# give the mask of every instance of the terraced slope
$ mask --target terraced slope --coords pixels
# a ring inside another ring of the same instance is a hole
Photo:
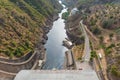
[[[33,50],[38,42],[39,41],[40,43],[43,39],[44,32],[43,28],[48,25],[52,23],[53,19],[53,16],[59,12],[61,8],[61,7],[57,0],[0,0],[0,56],[5,57],[12,58],[19,57],[30,51],[34,51]],[[55,3],[51,2],[54,1]]]

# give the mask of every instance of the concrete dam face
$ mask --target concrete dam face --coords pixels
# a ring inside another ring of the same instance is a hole
[[[87,71],[83,70],[23,70],[19,72],[16,76],[14,80],[91,80],[89,79],[94,80],[99,80],[95,72],[96,71],[91,70],[89,71],[85,70]]]

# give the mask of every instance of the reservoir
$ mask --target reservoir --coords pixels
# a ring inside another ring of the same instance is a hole
[[[63,13],[67,11],[67,8],[66,10],[63,4],[64,9],[61,11],[61,13],[59,13],[59,19],[55,21],[54,22],[52,28],[48,34],[47,33],[48,39],[48,40],[46,44],[45,43],[46,53],[46,59],[47,59],[44,66],[43,67],[44,70],[49,70],[54,68],[58,69],[62,69],[63,67],[65,56],[65,51],[67,51],[67,49],[62,45],[63,39],[64,41],[66,37],[67,38],[66,32],[64,28],[65,26],[64,20],[62,18],[62,13]]]

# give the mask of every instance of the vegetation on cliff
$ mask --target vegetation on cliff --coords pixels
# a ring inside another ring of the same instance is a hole
[[[53,16],[58,12],[60,11],[61,7],[57,0],[0,0],[0,34],[0,56],[7,57],[7,56],[12,58],[13,57],[19,57],[30,51],[32,51],[35,47],[38,41],[42,41],[42,38],[44,34],[43,27],[46,26],[46,22],[48,25],[50,21],[52,21]]]
[[[63,19],[67,20],[70,13],[68,12],[66,12],[62,14],[62,19]]]

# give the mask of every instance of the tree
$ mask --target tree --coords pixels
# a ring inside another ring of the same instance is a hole
[[[120,71],[119,71],[117,66],[116,65],[112,65],[111,69],[111,73],[116,76],[119,77],[120,77]]]
[[[67,20],[69,15],[69,12],[66,12],[62,14],[62,19],[63,19]]]
[[[111,29],[112,25],[113,25],[114,21],[113,19],[107,19],[109,20],[104,20],[102,23],[103,28],[107,29]]]
[[[96,51],[91,51],[91,55],[90,59],[92,62],[93,58],[95,58],[97,56],[96,53]]]
[[[94,27],[96,28],[93,28],[92,32],[97,35],[100,34],[101,34],[101,32],[99,28],[98,27]]]
[[[98,37],[100,38],[100,43],[102,43],[104,39],[104,37],[102,36]]]

